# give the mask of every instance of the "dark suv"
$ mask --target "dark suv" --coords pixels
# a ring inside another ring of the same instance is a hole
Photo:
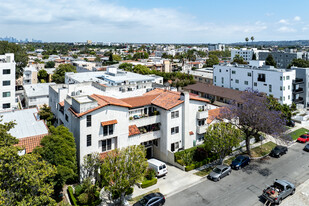
[[[233,160],[231,164],[231,166],[232,168],[237,170],[249,164],[250,160],[251,159],[247,156],[239,155],[241,156],[237,156],[236,159]]]
[[[149,194],[145,196],[140,200],[133,205],[134,206],[162,206],[165,202],[165,198],[163,194],[159,193],[152,193],[150,194]]]

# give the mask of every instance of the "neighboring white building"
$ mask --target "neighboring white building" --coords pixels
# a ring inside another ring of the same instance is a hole
[[[268,95],[272,95],[279,100],[279,102],[284,104],[291,105],[293,97],[292,93],[293,87],[293,81],[295,78],[295,70],[280,69],[276,69],[272,66],[254,67],[249,66],[245,65],[238,66],[232,65],[214,65],[214,78],[213,83],[214,85],[238,90],[243,91],[249,88],[265,93]]]
[[[30,66],[31,67],[26,67],[24,68],[23,77],[23,85],[33,84],[37,84],[38,82],[38,77],[37,79],[38,74],[38,70],[34,67]]]
[[[224,51],[225,49],[225,44],[210,44],[212,45],[208,45],[208,50],[211,51]]]
[[[58,94],[54,85],[49,88],[54,91],[54,95],[50,95],[50,103],[53,113],[56,109],[55,116],[62,123],[73,133],[77,147],[78,162],[81,164],[84,156],[93,152],[99,152],[104,156],[107,152],[116,148],[126,147],[130,145],[145,145],[147,153],[147,157],[154,157],[167,162],[173,162],[171,153],[177,151],[181,148],[186,149],[203,142],[203,136],[206,131],[207,125],[208,111],[217,107],[208,104],[209,100],[187,93],[182,93],[159,89],[153,90],[141,96],[120,99],[97,94],[73,96],[61,95],[61,88]],[[55,96],[60,102],[56,106],[52,100]]]
[[[25,104],[26,108],[36,107],[40,107],[44,105],[44,104],[49,105],[49,86],[51,85],[55,85],[55,83],[42,83],[38,84],[34,84],[24,85],[24,90],[25,94],[24,99],[25,97]]]
[[[5,110],[10,110],[16,107],[15,94],[15,72],[16,64],[14,60],[14,54],[12,53],[7,53],[4,55],[0,55],[0,107],[0,111]]]
[[[259,59],[259,53],[262,52],[270,52],[267,50],[258,50],[257,48],[253,48],[247,49],[249,48],[242,48],[240,49],[231,49],[231,60],[233,60],[236,55],[238,55],[244,59],[244,60],[248,62],[248,61],[252,60],[253,55],[255,52],[256,56],[256,59]]]

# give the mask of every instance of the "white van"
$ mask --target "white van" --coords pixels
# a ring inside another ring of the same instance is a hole
[[[151,168],[155,170],[156,174],[156,176],[162,176],[166,174],[167,174],[167,167],[165,163],[153,158],[148,160],[149,168]]]

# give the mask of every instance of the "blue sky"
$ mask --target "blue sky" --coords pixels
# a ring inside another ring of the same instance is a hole
[[[239,0],[211,0],[152,0],[116,0],[112,1],[98,0],[16,0],[8,1],[0,0],[0,37],[13,36],[20,39],[29,38],[40,39],[44,41],[71,42],[88,40],[106,42],[122,42],[189,43],[216,43],[220,42],[227,43],[244,41],[245,37],[254,36],[256,41],[271,40],[288,40],[309,39],[309,16],[308,12],[309,0],[261,0],[257,1]]]

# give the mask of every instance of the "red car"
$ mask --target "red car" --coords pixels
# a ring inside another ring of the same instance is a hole
[[[309,141],[309,135],[308,134],[304,134],[300,136],[297,140],[299,142],[304,143]]]

